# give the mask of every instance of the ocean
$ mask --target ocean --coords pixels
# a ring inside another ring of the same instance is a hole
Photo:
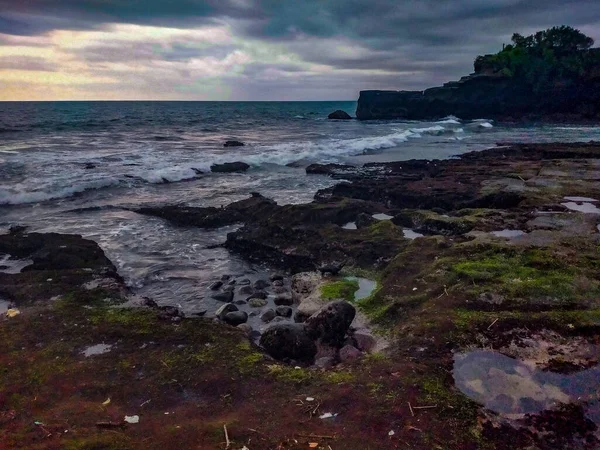
[[[0,233],[16,224],[28,226],[30,231],[80,234],[99,243],[134,292],[150,296],[160,303],[178,305],[186,314],[212,307],[207,294],[208,285],[223,274],[258,274],[264,269],[247,263],[217,246],[234,227],[206,230],[175,227],[160,219],[138,215],[129,209],[143,205],[178,204],[196,206],[220,206],[246,197],[252,192],[259,192],[281,204],[310,202],[317,190],[331,186],[336,182],[324,176],[306,174],[304,168],[313,161],[358,164],[374,161],[450,158],[465,152],[488,148],[500,142],[600,141],[600,127],[569,125],[506,126],[484,119],[465,122],[453,117],[431,122],[383,121],[330,121],[326,114],[340,108],[354,115],[357,102],[32,102],[27,103],[0,103]],[[210,174],[211,164],[243,160],[251,166],[247,173]],[[232,139],[244,141],[245,147],[224,148],[222,143]]]

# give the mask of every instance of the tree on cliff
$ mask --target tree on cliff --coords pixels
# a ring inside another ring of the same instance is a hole
[[[591,48],[595,41],[578,30],[568,26],[555,27],[526,36],[515,33],[512,37],[512,44],[506,45],[498,54],[478,56],[475,61],[475,72],[517,78],[533,86],[536,91],[542,90],[555,83],[566,83],[579,79],[592,69],[600,65],[600,52]]]

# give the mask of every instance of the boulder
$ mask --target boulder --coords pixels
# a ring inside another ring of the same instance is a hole
[[[320,297],[317,292],[316,295],[312,295],[302,300],[296,311],[294,318],[295,322],[304,322],[310,317],[314,314],[318,312],[323,305],[320,299]]]
[[[250,298],[252,299],[248,300],[248,303],[251,307],[258,308],[266,306],[268,302],[266,299],[256,298]]]
[[[259,279],[254,282],[254,288],[257,290],[262,290],[270,286],[270,284],[265,280],[263,280]]]
[[[227,314],[231,312],[235,312],[240,310],[236,307],[236,306],[230,303],[229,303],[222,306],[215,312],[215,316],[220,319],[221,319]]]
[[[287,306],[278,306],[275,311],[276,311],[277,316],[286,317],[291,317],[293,312],[291,307]]]
[[[272,309],[267,309],[262,313],[260,317],[261,321],[262,321],[266,323],[271,322],[276,316],[276,312]]]
[[[276,280],[272,282],[272,285],[275,287],[280,287],[284,286],[284,284],[283,280]]]
[[[349,115],[349,114],[342,110],[336,110],[328,115],[328,119],[343,120],[349,120],[353,118]]]
[[[243,172],[249,169],[249,165],[243,162],[233,162],[231,163],[215,164],[211,166],[211,171],[217,173],[226,173],[239,172]]]
[[[313,340],[320,339],[324,343],[340,346],[344,342],[346,334],[355,316],[356,312],[355,308],[349,303],[345,301],[334,301],[326,305],[317,312],[308,318],[305,323],[307,333]]]
[[[365,352],[371,352],[376,348],[377,342],[373,335],[365,331],[356,331],[353,335],[354,340],[359,349]]]
[[[331,368],[335,366],[335,359],[331,357],[322,357],[315,360],[314,366],[318,368],[326,370]]]
[[[269,327],[263,334],[260,340],[260,344],[268,354],[277,359],[283,360],[290,359],[303,362],[312,362],[317,351],[316,345],[306,332],[305,328],[301,325],[295,324],[280,324]]]
[[[340,349],[339,354],[340,360],[343,362],[359,358],[361,356],[361,352],[356,348],[350,345],[346,345]]]
[[[211,297],[217,301],[228,302],[232,302],[234,297],[234,293],[231,291],[227,291],[215,294],[214,293]]]
[[[251,295],[254,291],[254,289],[249,285],[243,285],[238,291],[240,295]]]
[[[223,316],[222,320],[232,326],[237,326],[246,323],[248,319],[248,314],[243,311],[235,311],[227,313]]]
[[[229,140],[225,142],[223,146],[226,147],[241,147],[245,145],[243,142],[235,140]]]
[[[294,303],[292,298],[291,295],[280,295],[276,297],[274,301],[275,305],[280,306],[290,306]]]

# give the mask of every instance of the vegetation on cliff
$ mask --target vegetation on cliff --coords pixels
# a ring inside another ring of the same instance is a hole
[[[531,85],[538,91],[550,86],[563,83],[568,84],[584,78],[596,68],[600,66],[600,49],[592,48],[595,41],[578,30],[568,26],[555,27],[526,36],[515,33],[512,37],[512,44],[506,45],[497,54],[478,56],[475,61],[474,66],[476,74],[495,74],[522,80]]]

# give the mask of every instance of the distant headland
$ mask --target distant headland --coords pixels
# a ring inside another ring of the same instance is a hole
[[[479,56],[474,61],[474,73],[452,82],[422,91],[383,91],[371,90],[361,91],[355,116],[360,120],[379,119],[401,119],[414,120],[433,119],[453,115],[463,119],[487,118],[508,121],[537,120],[546,121],[600,121],[600,48],[593,48],[594,40],[570,26],[559,26],[527,36],[515,33],[512,37],[512,44],[504,45],[502,50],[495,54]]]

